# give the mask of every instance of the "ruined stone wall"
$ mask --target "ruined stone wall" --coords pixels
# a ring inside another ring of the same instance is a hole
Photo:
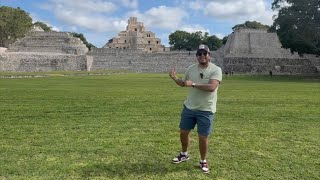
[[[304,58],[296,59],[273,58],[250,58],[232,57],[224,58],[224,71],[229,72],[233,72],[237,74],[268,74],[270,70],[275,74],[284,75],[298,74],[309,75],[314,75],[319,73],[318,69],[312,63],[309,59],[302,59]]]
[[[87,60],[85,55],[76,55],[54,54],[34,53],[12,52],[7,53],[0,53],[0,71],[24,72],[37,72],[41,71],[45,72],[54,71],[83,71],[87,70]]]
[[[17,42],[6,51],[2,50],[0,53],[0,71],[59,71],[68,70],[75,71],[80,70],[84,71],[105,70],[126,70],[134,72],[166,72],[174,66],[179,73],[185,72],[186,68],[192,64],[197,63],[194,51],[147,52],[143,48],[139,49],[123,49],[101,48],[94,48],[90,51],[86,53],[87,47],[82,53],[83,44],[79,44],[78,39],[71,38],[67,33],[51,32],[37,32],[31,36],[25,38]],[[247,74],[267,74],[271,70],[276,74],[320,74],[320,61],[319,57],[308,55],[304,57],[300,57],[296,54],[292,54],[285,49],[282,49],[276,34],[259,31],[245,30],[235,32],[230,35],[225,46],[216,51],[211,52],[212,62],[221,67],[223,71],[232,71],[236,73]]]
[[[318,55],[304,54],[304,55],[303,57],[309,60],[310,60],[310,61],[317,69],[320,75],[320,56]]]
[[[121,50],[100,48],[89,52],[88,55],[93,57],[93,61],[92,63],[91,70],[110,70],[114,69],[121,70],[126,70],[136,72],[168,72],[169,69],[175,67],[177,71],[181,73],[185,72],[186,68],[192,64],[197,62],[195,54],[195,51],[177,51],[165,52],[151,53],[147,53],[143,51],[129,50]],[[217,63],[218,62],[212,59],[213,63]]]
[[[178,51],[151,53],[147,53],[143,51],[131,50],[123,50],[113,49],[97,48],[84,55],[59,54],[55,53],[32,53],[18,52],[0,53],[0,71],[26,72],[47,71],[62,71],[66,70],[77,71],[112,70],[125,70],[133,72],[156,72],[167,73],[170,68],[175,67],[179,73],[184,73],[187,67],[194,63],[198,63],[195,56],[196,51]],[[232,71],[237,74],[267,74],[271,69],[274,74],[319,74],[320,61],[319,57],[312,56],[312,60],[305,58],[295,59],[273,58],[258,58],[236,57],[223,57],[224,48],[217,50],[210,55],[213,57],[212,62],[221,67],[223,71]]]
[[[97,49],[88,53],[88,55],[93,57],[93,62],[90,70],[126,70],[136,72],[168,72],[169,68],[174,67],[176,68],[178,72],[184,72],[187,67],[192,64],[196,62],[195,52],[191,52],[191,53],[183,51],[184,52],[169,52],[147,53],[142,51],[130,50],[105,49],[104,49],[103,48]]]

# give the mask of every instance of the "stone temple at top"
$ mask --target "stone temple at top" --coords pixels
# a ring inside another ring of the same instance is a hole
[[[126,31],[121,31],[118,35],[118,36],[111,39],[109,41],[106,45],[103,46],[103,48],[124,49],[134,49],[141,50],[147,52],[160,52],[165,50],[165,46],[161,44],[161,40],[160,39],[155,37],[155,33],[154,33],[150,31],[146,31],[143,23],[142,22],[138,22],[136,17],[130,17],[128,21],[128,24],[126,28]]]

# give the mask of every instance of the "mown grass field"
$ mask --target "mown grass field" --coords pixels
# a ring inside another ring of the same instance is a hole
[[[271,78],[267,76],[234,76],[225,78],[219,89],[218,110],[215,121],[214,134],[210,137],[208,161],[211,170],[210,174],[203,174],[197,166],[199,158],[197,135],[192,133],[190,150],[191,160],[178,165],[172,164],[171,160],[180,150],[178,125],[183,102],[187,93],[187,88],[178,87],[166,74],[109,74],[111,75],[52,76],[37,78],[0,78],[0,179],[309,179],[320,179],[320,80],[298,77],[275,76]]]

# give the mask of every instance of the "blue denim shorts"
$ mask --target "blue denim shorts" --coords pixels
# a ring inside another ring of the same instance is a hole
[[[207,111],[191,110],[184,106],[183,110],[181,114],[181,119],[179,127],[183,130],[190,130],[194,129],[194,128],[197,123],[197,126],[198,134],[205,136],[206,136],[210,135],[213,130],[214,116],[215,115],[213,112]]]

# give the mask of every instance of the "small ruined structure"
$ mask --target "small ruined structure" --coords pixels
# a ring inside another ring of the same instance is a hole
[[[269,33],[264,30],[260,30],[243,28],[235,31],[229,35],[225,46],[218,50],[217,53],[220,53],[220,57],[216,57],[221,61],[219,62],[223,61],[223,70],[226,72],[245,73],[256,74],[267,74],[271,71],[275,74],[311,74],[318,73],[317,65],[312,62],[311,60],[300,56],[296,53],[292,54],[290,50],[282,48],[280,42],[276,33]]]
[[[109,41],[103,48],[123,49],[127,49],[142,50],[146,52],[159,52],[164,51],[165,47],[161,44],[161,40],[160,39],[155,37],[155,33],[154,33],[150,31],[146,31],[143,23],[142,22],[138,22],[136,17],[130,17],[128,21],[128,24],[126,28],[126,31],[121,31],[118,35],[118,36],[111,39]]]
[[[40,26],[36,26],[34,25],[31,30],[31,32],[44,32],[44,31]]]

